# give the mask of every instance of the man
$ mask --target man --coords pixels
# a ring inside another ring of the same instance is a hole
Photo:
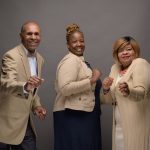
[[[0,80],[0,142],[8,144],[11,150],[36,150],[36,139],[35,135],[36,135],[31,116],[33,111],[35,115],[37,115],[42,121],[45,117],[46,113],[46,109],[41,106],[39,97],[37,94],[38,87],[42,84],[43,80],[41,77],[41,71],[44,61],[42,57],[36,50],[36,49],[40,43],[41,39],[41,32],[40,28],[38,24],[32,21],[23,24],[20,35],[21,39],[21,44],[12,49],[5,53],[2,59],[1,75]]]

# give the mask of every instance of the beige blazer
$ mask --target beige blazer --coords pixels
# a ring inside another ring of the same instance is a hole
[[[114,80],[109,93],[105,95],[101,94],[101,99],[105,102],[111,102],[117,101],[117,103],[119,110],[122,124],[124,140],[124,150],[149,150],[149,147],[150,148],[148,144],[150,140],[150,87],[150,67],[149,63],[145,60],[140,58],[136,58],[129,67],[126,73],[119,82],[121,82],[126,81],[129,86],[130,91],[130,95],[126,97],[122,95],[122,94],[118,89],[118,84],[116,87],[115,85],[120,68],[117,64],[113,65],[111,71],[110,76],[115,79]],[[114,139],[115,133],[115,127],[114,110],[113,112],[113,150],[115,150],[115,143]]]
[[[33,126],[34,133],[35,131],[31,117],[31,113],[33,109],[37,106],[41,106],[40,101],[40,100],[37,94],[37,89],[34,95],[32,90],[27,98],[23,92],[23,87],[25,83],[29,78],[31,74],[30,75],[30,70],[27,56],[26,55],[25,51],[22,46],[23,45],[20,45],[5,53],[2,60],[2,65],[0,81],[0,142],[6,143],[9,144],[20,144],[22,141],[25,135],[27,125],[29,117],[30,115],[31,123],[32,128]],[[41,69],[44,61],[42,57],[38,52],[36,56],[37,58],[38,68],[37,68],[39,78],[41,75]]]
[[[90,79],[92,76],[92,72],[90,68],[88,68],[84,61],[84,59],[83,57],[79,57],[71,53],[69,53],[61,60],[57,68],[56,75],[55,89],[57,94],[54,105],[54,111],[59,111],[68,108],[76,110],[80,110],[90,112],[93,110],[95,104],[95,100],[94,93],[95,85],[91,86]]]

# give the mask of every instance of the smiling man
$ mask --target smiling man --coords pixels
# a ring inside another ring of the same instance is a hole
[[[37,96],[37,91],[38,87],[42,84],[43,80],[41,77],[41,71],[44,61],[43,57],[39,54],[36,50],[40,43],[41,39],[41,31],[39,25],[35,22],[31,21],[23,24],[20,35],[21,40],[21,44],[10,50],[3,55],[1,68],[0,87],[0,142],[7,144],[7,147],[13,150],[36,150],[36,135],[31,116],[32,112],[36,115],[42,120],[46,117],[46,109],[41,106],[40,99],[38,95]]]

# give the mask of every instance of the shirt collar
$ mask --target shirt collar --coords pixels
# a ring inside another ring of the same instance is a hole
[[[28,51],[22,43],[23,50],[24,49],[27,56],[28,57],[36,57],[36,53],[37,53],[35,49],[35,52],[33,54]]]

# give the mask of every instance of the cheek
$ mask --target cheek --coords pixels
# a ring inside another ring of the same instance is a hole
[[[118,54],[117,56],[120,61],[121,58],[121,54]]]
[[[136,58],[136,53],[135,52],[131,52],[133,53],[131,54],[133,58]]]
[[[37,40],[40,41],[41,41],[41,37],[37,37]]]

